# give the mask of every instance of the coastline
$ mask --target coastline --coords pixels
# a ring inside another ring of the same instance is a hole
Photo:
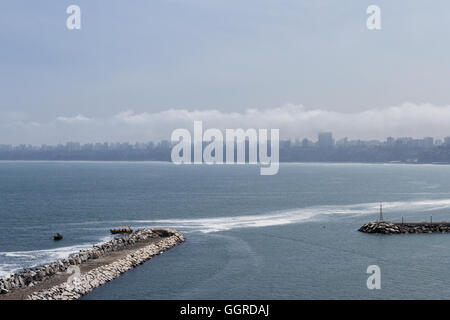
[[[96,245],[91,249],[82,251],[67,258],[56,261],[50,264],[12,275],[8,278],[0,280],[0,300],[73,300],[81,297],[105,283],[110,281],[159,254],[185,241],[183,235],[172,229],[143,229],[124,237],[120,237],[102,244]],[[79,274],[71,272],[75,269],[79,269]]]
[[[137,163],[160,164],[166,164],[170,165],[174,163],[170,160],[74,160],[68,160],[34,159],[30,160],[22,159],[13,160],[15,159],[0,159],[0,163]],[[415,165],[413,166],[422,165],[436,165],[443,166],[450,165],[450,162],[414,162],[400,161],[378,162],[370,162],[340,161],[342,162],[334,161],[284,161],[280,160],[278,164],[312,164],[335,165]],[[253,165],[257,166],[259,164],[239,163],[232,163],[235,165]],[[215,166],[227,166],[230,164],[217,164]]]

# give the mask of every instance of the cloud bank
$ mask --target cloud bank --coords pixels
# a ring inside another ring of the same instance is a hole
[[[430,136],[439,137],[450,136],[450,106],[438,106],[430,104],[421,104],[405,103],[398,106],[371,109],[353,113],[345,113],[320,109],[308,109],[302,105],[287,104],[281,107],[266,109],[248,109],[242,112],[225,112],[213,109],[209,110],[170,109],[165,111],[153,113],[139,113],[129,110],[105,117],[90,117],[86,115],[62,115],[49,122],[38,122],[19,120],[0,123],[0,144],[53,144],[71,141],[88,142],[119,141],[142,142],[152,140],[169,140],[173,130],[177,128],[185,128],[192,130],[194,120],[202,120],[205,128],[216,128],[224,130],[226,128],[255,128],[280,129],[280,138],[307,138],[314,139],[319,131],[332,131],[337,138],[348,137],[354,139],[383,139],[389,136],[399,137],[404,136],[421,137]]]

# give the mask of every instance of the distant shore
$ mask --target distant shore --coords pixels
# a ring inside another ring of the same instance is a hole
[[[14,160],[10,159],[0,159],[0,163],[144,163],[167,164],[172,164],[172,161],[168,160],[88,160],[90,159],[82,160],[75,160],[77,159],[69,160],[48,160],[28,159],[30,160],[22,159],[18,159]],[[385,165],[450,165],[450,162],[414,162],[400,161],[378,162],[370,162],[340,161],[342,162],[336,161],[284,161],[280,160],[279,163],[282,164],[337,164],[349,165],[356,164]],[[229,166],[229,164],[218,164],[215,166]],[[247,163],[239,163],[239,165],[250,165]],[[249,164],[257,166],[260,164]]]
[[[185,241],[184,236],[172,229],[144,229],[127,236],[117,238],[100,245],[95,245],[92,249],[80,252],[67,258],[37,268],[13,275],[5,279],[0,279],[0,300],[70,300],[77,299],[88,293],[97,287],[119,276],[123,273],[141,264],[155,256]],[[75,267],[79,268],[79,274],[75,279],[70,271]],[[68,280],[71,275],[74,280],[70,284]]]

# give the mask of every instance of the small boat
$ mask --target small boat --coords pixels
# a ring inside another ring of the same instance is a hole
[[[133,232],[133,231],[130,226],[119,226],[119,227],[112,229],[110,229],[111,234],[129,234]]]
[[[53,236],[53,239],[56,241],[62,240],[63,239],[63,235],[62,235],[58,233],[57,234]]]

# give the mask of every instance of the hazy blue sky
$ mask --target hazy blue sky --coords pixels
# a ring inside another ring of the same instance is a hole
[[[422,0],[371,0],[321,0],[311,1],[289,0],[137,0],[130,1],[82,0],[65,1],[61,0],[1,0],[0,5],[0,143],[34,143],[97,139],[140,140],[168,134],[154,127],[144,133],[133,127],[112,133],[114,125],[107,119],[119,119],[125,112],[151,118],[154,113],[162,120],[170,109],[190,111],[188,119],[195,118],[195,109],[216,111],[216,120],[224,113],[235,112],[242,116],[249,108],[291,110],[286,103],[299,106],[299,112],[319,110],[340,116],[360,114],[365,111],[401,106],[406,102],[418,105],[425,103],[446,109],[450,102],[449,78],[450,72],[450,2],[443,0],[426,1]],[[80,5],[82,12],[82,30],[70,31],[66,29],[66,7],[72,4]],[[380,5],[382,15],[382,31],[369,31],[366,27],[366,8],[371,4]],[[385,132],[366,131],[362,128],[353,135],[379,137]],[[298,134],[311,135],[324,128],[316,124]],[[419,134],[426,135],[431,123],[422,128]],[[82,121],[84,127],[66,127]],[[432,134],[446,135],[443,131],[429,130]],[[337,132],[331,116],[329,127]],[[409,134],[412,128],[397,133]],[[103,119],[101,125],[93,119]],[[352,135],[351,131],[337,134]]]

